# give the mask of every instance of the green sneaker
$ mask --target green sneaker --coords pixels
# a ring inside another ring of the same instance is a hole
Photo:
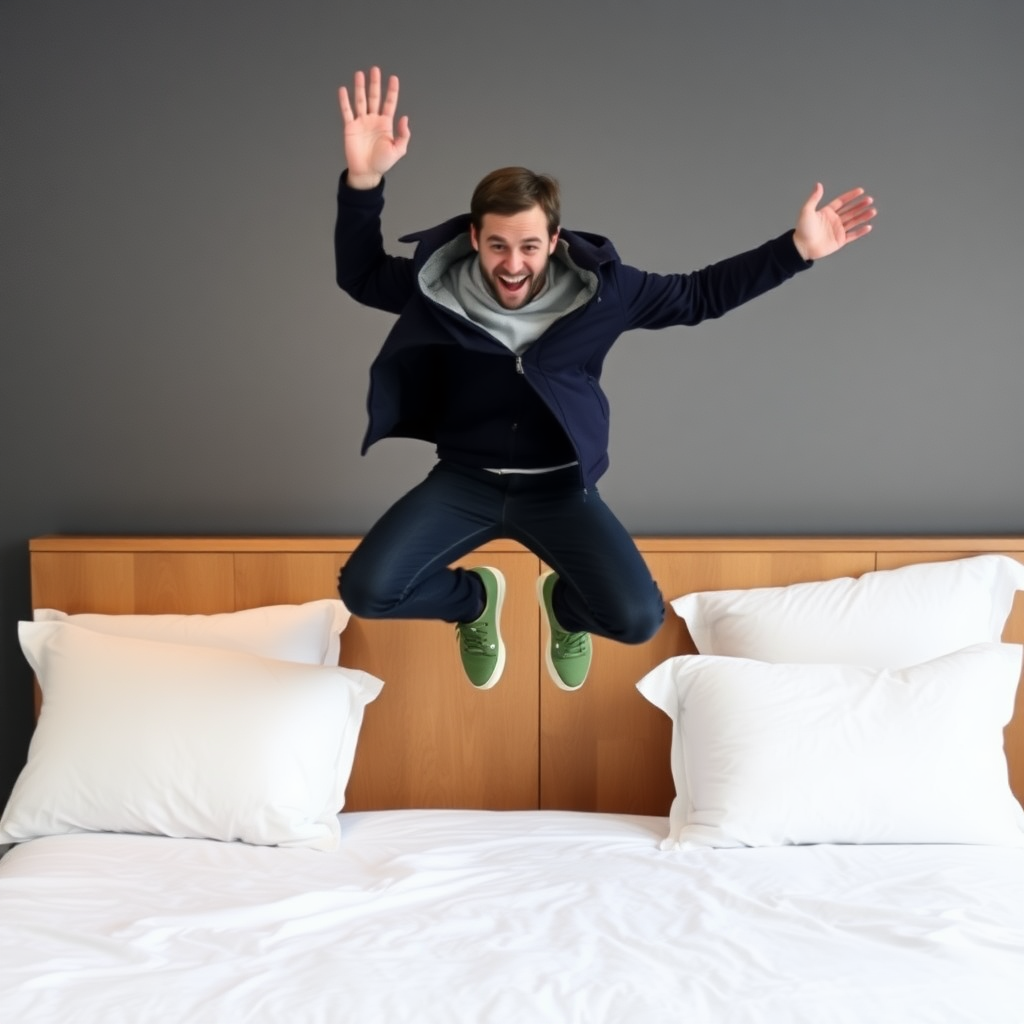
[[[538,597],[547,627],[547,636],[545,644],[545,658],[549,674],[557,686],[566,691],[578,690],[585,682],[592,660],[592,642],[589,632],[568,632],[562,629],[555,616],[552,605],[552,593],[557,577],[554,572],[547,572],[538,579],[537,587]]]
[[[483,613],[475,621],[456,624],[456,631],[459,642],[462,664],[468,679],[475,688],[483,690],[493,687],[499,680],[505,664],[505,648],[500,631],[500,616],[505,594],[505,577],[499,570],[491,567],[476,567],[468,571],[476,573],[484,584],[486,601]]]

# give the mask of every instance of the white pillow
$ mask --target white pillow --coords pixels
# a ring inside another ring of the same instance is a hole
[[[771,846],[818,843],[961,843],[985,845],[1024,845],[1019,806],[1010,791],[1002,730],[1011,717],[1022,657],[1021,645],[980,644],[901,671],[833,664],[773,664],[738,658],[697,655],[669,658],[638,683],[641,694],[673,719],[671,762],[676,789],[666,846]]]
[[[907,667],[976,643],[999,642],[1017,590],[1024,589],[1024,565],[1005,555],[983,555],[943,562],[916,564],[894,569],[869,572],[858,578],[842,578],[780,587],[696,592],[672,600],[673,610],[684,619],[700,654],[742,656],[769,662],[839,662],[886,667]]]
[[[0,844],[67,832],[133,832],[331,850],[339,841],[338,811],[342,808],[365,706],[379,694],[382,682],[362,671],[267,659],[247,653],[103,635],[66,623],[19,623],[21,646],[38,677],[45,699],[27,759],[0,822]]]
[[[344,604],[338,599],[322,599],[301,604],[266,606],[227,613],[203,614],[70,614],[52,609],[36,609],[33,619],[38,622],[66,622],[109,635],[134,637],[165,642],[249,652],[266,657],[309,664],[338,665],[340,649],[340,635],[351,617]]]

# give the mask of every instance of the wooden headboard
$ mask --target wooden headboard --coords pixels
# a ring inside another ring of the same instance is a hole
[[[352,620],[342,637],[342,664],[364,669],[386,681],[382,694],[367,710],[346,805],[351,810],[409,807],[552,808],[666,815],[673,793],[669,765],[669,720],[639,695],[634,684],[662,659],[695,650],[683,622],[669,610],[662,630],[649,642],[634,648],[596,639],[594,666],[582,691],[562,692],[547,679],[541,649],[541,623],[533,586],[542,567],[537,557],[514,542],[497,541],[483,547],[463,564],[492,564],[504,571],[509,585],[502,625],[509,656],[501,682],[491,691],[473,691],[462,675],[452,628],[442,623]],[[233,538],[45,537],[30,541],[33,607],[57,608],[70,613],[210,613],[336,596],[337,574],[359,538]],[[1024,538],[641,538],[638,543],[667,600],[695,590],[773,586],[846,576],[913,563],[999,551],[1024,562]],[[1024,798],[1024,694],[1019,690],[1016,716],[1005,733],[1013,792]],[[1024,644],[1024,595],[1019,593],[1003,639]]]

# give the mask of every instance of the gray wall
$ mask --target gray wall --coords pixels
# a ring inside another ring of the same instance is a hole
[[[601,490],[634,532],[751,533],[1009,533],[1024,530],[1022,279],[1024,148],[1024,7],[1017,0],[701,2],[670,0],[518,0],[513,4],[233,0],[8,0],[0,6],[2,345],[0,460],[0,794],[23,764],[30,728],[29,676],[16,645],[15,622],[29,612],[26,540],[43,532],[359,533],[433,461],[426,445],[390,440],[360,459],[367,368],[389,318],[357,307],[334,287],[330,235],[342,147],[335,88],[372,61],[400,74],[414,136],[409,157],[389,177],[387,239],[464,210],[472,185],[493,166],[522,162],[561,177],[566,224],[611,235],[625,260],[655,271],[690,270],[784,231],[818,178],[831,193],[863,183],[881,207],[875,233],[778,291],[712,325],[624,337],[608,361],[605,380],[613,405],[612,465]]]

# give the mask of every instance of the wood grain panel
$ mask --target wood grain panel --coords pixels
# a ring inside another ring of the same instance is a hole
[[[236,607],[242,609],[277,604],[297,604],[315,600],[338,597],[337,582],[339,570],[352,548],[347,551],[334,550],[314,552],[306,551],[293,553],[277,551],[263,553],[245,552],[234,555]]]
[[[135,601],[133,611],[138,614],[210,614],[235,611],[234,556],[229,553],[143,551],[133,556],[133,564]]]
[[[537,807],[539,786],[538,689],[535,660],[540,636],[532,589],[540,565],[535,557],[522,551],[507,554],[488,551],[485,562],[504,572],[508,585],[502,629],[508,654],[501,682],[488,691],[475,691],[463,675],[453,625],[437,622],[352,620],[342,639],[342,663],[367,670],[386,682],[380,697],[367,708],[347,801],[348,808],[453,807],[524,809]],[[484,564],[476,555],[457,564]]]
[[[115,553],[82,551],[32,552],[30,563],[33,608],[52,608],[72,614],[91,612],[107,614],[128,614],[135,610],[135,556],[131,552]]]
[[[541,566],[537,558],[512,541],[487,544],[463,564],[493,563],[505,572],[509,586],[503,625],[509,657],[503,681],[491,691],[474,691],[462,675],[452,625],[430,622],[352,620],[342,639],[341,663],[366,670],[386,681],[381,697],[368,707],[347,802],[350,809],[431,806],[509,808],[541,807],[665,814],[672,797],[669,720],[635,692],[636,681],[667,657],[694,650],[684,623],[668,609],[664,626],[649,643],[632,647],[597,639],[591,679],[580,693],[564,693],[548,679],[540,646],[542,633],[534,585]],[[212,612],[336,596],[336,574],[359,538],[234,538],[44,537],[30,542],[33,606],[109,613]],[[693,590],[772,586],[862,573],[878,568],[999,551],[1024,561],[1023,538],[671,538],[641,538],[638,542],[667,600]],[[1024,685],[1015,718],[1005,733],[1012,785],[1024,797]],[[1024,644],[1024,595],[1019,595],[1003,639]]]

